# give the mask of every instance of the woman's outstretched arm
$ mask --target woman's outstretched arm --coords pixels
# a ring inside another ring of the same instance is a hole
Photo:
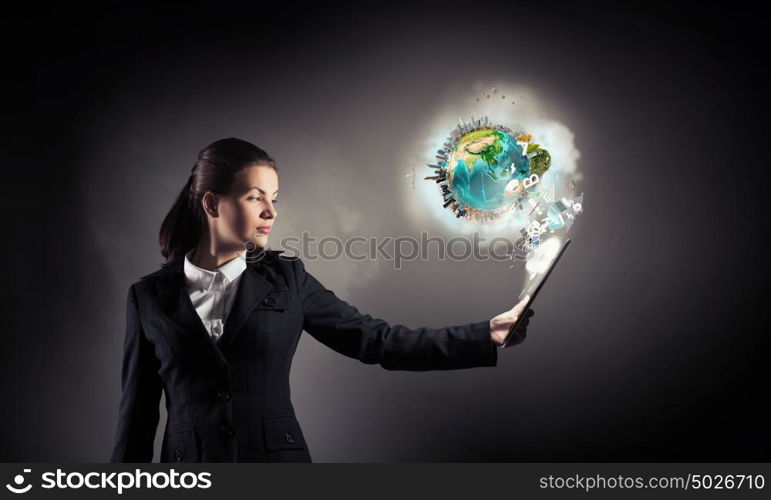
[[[159,406],[162,389],[162,382],[158,373],[159,361],[155,355],[152,343],[148,341],[141,326],[134,287],[132,284],[128,294],[126,314],[126,327],[121,381],[122,393],[120,402],[118,423],[110,462],[152,462],[155,436],[159,420]]]
[[[498,348],[491,335],[491,323],[489,319],[470,323],[436,328],[423,327],[412,329],[399,324],[391,325],[381,319],[362,313],[355,307],[337,297],[332,291],[326,288],[312,275],[306,271],[303,262],[298,257],[295,261],[295,271],[301,296],[304,316],[304,330],[324,344],[342,354],[369,364],[379,364],[387,370],[411,370],[416,371],[456,369],[487,366],[496,366]]]

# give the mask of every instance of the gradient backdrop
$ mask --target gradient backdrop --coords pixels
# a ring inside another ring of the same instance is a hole
[[[108,461],[117,418],[127,288],[162,262],[156,239],[160,222],[186,180],[198,150],[216,139],[234,135],[254,142],[276,158],[281,168],[277,226],[270,243],[306,231],[317,236],[418,236],[422,230],[450,238],[451,231],[418,225],[402,147],[424,137],[427,124],[446,106],[448,97],[504,84],[527,86],[574,135],[586,211],[571,231],[573,244],[538,300],[525,343],[500,353],[498,367],[439,372],[391,372],[342,356],[304,334],[293,363],[292,398],[315,461],[769,461],[769,278],[766,245],[769,176],[767,20],[746,4],[710,1],[693,10],[663,2],[634,2],[622,7],[590,1],[564,6],[549,2],[436,2],[351,4],[291,3],[279,9],[253,3],[178,2],[167,6],[110,5],[93,10],[75,6],[8,11],[2,18],[3,154],[3,325],[0,461]],[[390,262],[307,261],[308,269],[329,288],[367,314],[410,326],[441,326],[487,319],[513,306],[522,276],[501,262],[415,261],[396,272]],[[417,164],[419,179],[431,171]]]

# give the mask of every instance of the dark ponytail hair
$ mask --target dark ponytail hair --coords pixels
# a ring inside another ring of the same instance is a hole
[[[162,266],[166,266],[182,258],[190,250],[198,245],[207,220],[200,201],[207,190],[223,196],[229,193],[236,179],[236,174],[246,167],[256,165],[266,165],[279,172],[275,162],[264,150],[249,142],[231,137],[215,141],[199,152],[197,160],[193,167],[189,178],[172,207],[164,219],[160,228],[159,239],[162,254],[166,261]]]

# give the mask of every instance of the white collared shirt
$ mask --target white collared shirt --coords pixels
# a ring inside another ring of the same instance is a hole
[[[193,304],[202,322],[206,328],[213,342],[217,340],[222,335],[227,318],[232,307],[241,276],[247,265],[244,256],[239,256],[222,265],[215,271],[211,271],[197,267],[189,261],[192,250],[185,255],[184,269],[186,288]]]

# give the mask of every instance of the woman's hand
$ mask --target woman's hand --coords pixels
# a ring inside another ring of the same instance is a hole
[[[511,309],[494,317],[490,321],[491,336],[493,341],[498,345],[502,345],[510,329],[525,308],[530,296],[527,295]],[[519,328],[512,333],[513,337],[509,347],[520,343],[524,341],[526,337],[526,329],[529,322],[529,318],[534,315],[534,311],[528,308],[527,316],[523,321]]]

